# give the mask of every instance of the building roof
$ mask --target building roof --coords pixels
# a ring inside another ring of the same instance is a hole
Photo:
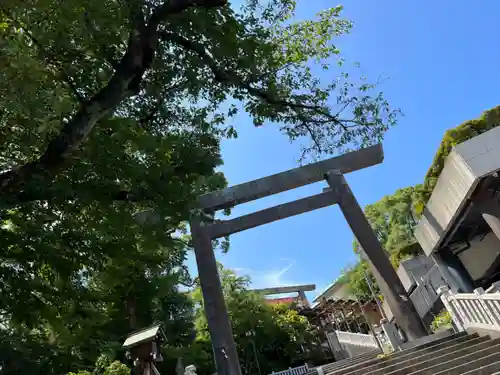
[[[164,340],[163,334],[161,330],[161,324],[156,324],[156,325],[149,327],[139,331],[133,333],[128,336],[123,345],[124,348],[128,348],[133,346],[138,345],[144,342],[151,341],[159,338]]]
[[[279,298],[266,298],[265,301],[266,303],[271,304],[291,304],[297,302],[297,297],[283,297]]]
[[[325,288],[320,294],[315,297],[313,301],[314,303],[319,302],[324,298],[328,299],[337,292],[339,292],[344,285],[345,287],[345,283],[340,282],[340,277]],[[349,295],[346,295],[346,293],[342,293],[344,294],[332,299],[336,299],[355,298]]]
[[[424,251],[428,255],[437,250],[456,228],[459,222],[467,215],[470,208],[470,200],[480,182],[486,177],[500,170],[500,126],[459,144],[455,146],[446,159],[445,164],[422,216],[415,230],[415,236]]]

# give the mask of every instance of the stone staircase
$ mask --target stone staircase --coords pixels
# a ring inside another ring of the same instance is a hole
[[[424,343],[420,345],[384,356],[380,356],[380,352],[376,351],[322,366],[307,374],[310,375],[430,375],[475,375],[500,374],[500,338],[494,339],[488,336],[480,336],[462,332],[452,335],[438,338],[433,341]]]

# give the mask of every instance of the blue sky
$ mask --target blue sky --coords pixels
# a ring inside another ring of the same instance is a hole
[[[351,34],[337,39],[342,55],[349,61],[360,61],[362,73],[373,79],[381,75],[391,78],[383,85],[382,90],[393,106],[401,108],[405,115],[396,127],[390,130],[384,142],[385,160],[381,165],[347,175],[348,181],[362,206],[372,203],[402,187],[422,182],[445,130],[480,115],[482,111],[500,103],[500,56],[497,27],[500,2],[493,0],[479,2],[476,6],[463,0],[424,2],[393,0],[379,1],[351,0],[344,3],[344,16],[355,23]],[[225,266],[252,277],[254,287],[266,287],[306,283],[315,283],[318,292],[334,280],[344,268],[355,262],[352,246],[352,234],[338,208],[334,206],[287,219],[231,236],[231,248],[228,254],[217,256]],[[272,124],[255,129],[247,117],[239,116],[234,123],[239,133],[239,139],[224,141],[222,150],[224,161],[223,171],[231,185],[243,182],[296,167],[300,152],[300,144],[292,144]],[[324,184],[319,183],[243,205],[233,211],[233,216],[239,215],[320,192]],[[297,19],[312,18],[316,12],[336,4],[325,0],[298,0]]]

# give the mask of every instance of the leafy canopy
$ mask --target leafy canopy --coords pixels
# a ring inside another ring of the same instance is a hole
[[[97,182],[94,175],[66,176],[68,165],[83,162],[104,150],[90,149],[87,139],[94,135],[102,141],[125,147],[132,158],[151,165],[151,156],[141,154],[144,146],[154,153],[160,144],[151,145],[145,138],[153,134],[158,143],[166,138],[189,134],[192,142],[208,146],[213,135],[233,135],[235,130],[221,125],[238,111],[239,106],[222,107],[230,98],[239,101],[257,125],[275,121],[291,139],[310,137],[313,144],[305,150],[319,154],[331,153],[352,145],[364,145],[379,141],[388,127],[395,122],[398,111],[392,110],[381,94],[367,95],[374,86],[362,81],[359,85],[349,83],[347,74],[341,74],[327,83],[316,78],[310,63],[315,62],[328,71],[332,58],[340,53],[331,39],[349,31],[351,23],[340,18],[341,6],[324,10],[312,21],[293,22],[295,0],[273,0],[263,4],[256,0],[249,0],[237,11],[224,0],[142,0],[90,2],[79,0],[56,2],[45,0],[21,3],[14,0],[2,2],[2,82],[10,82],[0,90],[2,138],[6,139],[0,150],[3,171],[0,175],[0,197],[12,203],[61,195],[61,189],[45,190],[54,183]],[[144,198],[141,187],[131,184],[130,178],[108,181],[107,187],[95,186],[103,194],[127,194]],[[172,178],[166,169],[158,168],[156,175],[148,173],[149,179]],[[175,165],[176,157],[167,152],[163,160]],[[130,141],[140,135],[148,146]],[[162,145],[172,153],[175,145]],[[204,163],[202,155],[196,155],[197,163]],[[63,196],[75,196],[64,190]]]

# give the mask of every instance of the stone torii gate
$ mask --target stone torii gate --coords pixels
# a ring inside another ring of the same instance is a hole
[[[366,256],[382,293],[399,325],[411,339],[426,336],[426,331],[402,284],[347,183],[344,174],[379,164],[383,161],[383,150],[380,144],[353,152],[234,186],[201,196],[198,203],[204,214],[191,217],[190,225],[207,320],[218,375],[241,375],[241,370],[220,280],[215,256],[213,251],[212,240],[286,218],[335,204],[337,203]],[[330,188],[318,194],[228,220],[214,220],[215,212],[261,198],[317,182],[325,179]]]
[[[311,307],[305,293],[307,291],[313,291],[316,289],[316,285],[312,284],[308,284],[306,285],[299,285],[289,286],[275,287],[256,289],[252,289],[252,291],[266,295],[286,294],[291,293],[298,293],[298,300],[302,303],[304,307]]]

